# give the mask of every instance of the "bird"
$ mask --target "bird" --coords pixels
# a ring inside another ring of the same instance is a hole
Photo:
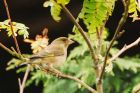
[[[69,46],[70,45],[74,43],[74,41],[66,37],[60,37],[58,38],[57,38],[54,40],[48,45],[43,49],[36,54],[35,54],[28,58],[28,61],[27,61],[23,63],[22,64],[22,65],[27,64],[35,65],[40,66],[45,68],[47,66],[55,67],[59,67],[63,65],[66,60],[67,56],[67,50]]]

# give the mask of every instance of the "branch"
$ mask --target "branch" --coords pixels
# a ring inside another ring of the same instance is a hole
[[[104,30],[105,25],[109,17],[109,13],[105,14],[107,15],[106,19],[104,20],[103,24],[100,28],[96,28],[96,30],[98,41],[98,45],[96,54],[98,57],[98,63],[100,59],[101,50],[102,44],[102,34]],[[98,79],[99,79],[102,68],[101,70],[101,66],[98,65],[96,72],[96,78],[97,82],[96,85],[98,93],[103,93],[103,83],[102,82],[98,83]]]
[[[107,15],[106,19],[103,21],[103,25],[99,28],[96,28],[96,32],[98,41],[97,54],[100,55],[102,43],[102,34],[104,30],[105,25],[109,17],[109,13],[105,14]],[[99,57],[98,56],[98,58],[99,58]]]
[[[66,14],[67,14],[70,19],[78,29],[81,35],[82,35],[86,42],[89,48],[90,52],[92,56],[93,61],[94,59],[95,67],[97,65],[97,61],[96,63],[97,58],[95,52],[92,47],[91,43],[89,39],[82,28],[79,24],[71,13],[65,6],[61,5],[61,6]]]
[[[108,59],[108,55],[113,44],[116,39],[118,34],[120,31],[122,27],[126,21],[128,14],[128,9],[130,1],[131,0],[127,0],[126,2],[123,0],[122,3],[123,1],[124,8],[124,12],[121,19],[120,20],[115,32],[115,33],[110,43],[106,53],[103,66],[102,70],[98,83],[101,83],[102,78],[105,71],[106,64]]]
[[[2,48],[10,54],[24,61],[25,61],[25,60],[22,55],[21,55],[16,52],[11,50],[1,43],[0,44],[1,49]]]
[[[30,65],[28,65],[25,73],[23,79],[22,84],[21,81],[22,80],[18,79],[19,81],[20,93],[23,93],[25,85],[25,83],[27,79],[28,75],[30,71]],[[13,51],[8,48],[1,43],[0,44],[1,49],[2,48],[10,54],[24,61],[26,61],[22,55],[17,53],[16,51]]]
[[[128,45],[124,45],[124,47],[116,54],[109,60],[112,61],[116,59],[118,57],[124,52],[129,49],[139,44],[140,40],[140,37],[132,43]]]
[[[10,26],[12,32],[12,36],[14,40],[16,47],[18,53],[21,54],[17,40],[13,29],[13,25],[11,20],[10,13],[8,8],[8,4],[7,4],[6,0],[2,0],[4,1],[4,3],[6,10],[7,15],[9,20]]]
[[[54,68],[48,67],[46,70],[46,68],[41,70],[45,71],[47,74],[49,72],[53,75],[57,77],[60,77],[68,79],[73,80],[80,84],[84,87],[89,91],[92,93],[97,93],[97,91],[85,83],[79,79],[70,75],[65,74]]]
[[[6,9],[6,13],[7,13],[8,18],[10,20],[9,23],[10,23],[11,31],[12,31],[12,37],[13,37],[16,47],[18,53],[16,53],[8,49],[7,47],[5,47],[1,44],[1,46],[8,52],[11,54],[21,59],[23,59],[23,58],[21,58],[21,52],[20,52],[19,46],[13,29],[13,24],[12,25],[11,16],[10,16],[10,12],[9,13],[8,4],[7,3],[6,0],[3,0],[4,1],[4,4]],[[24,90],[24,87],[25,87],[25,82],[26,82],[30,70],[30,65],[28,65],[22,83],[21,82],[19,82],[19,86],[20,86],[20,93],[23,93]],[[18,53],[19,53],[19,54]]]
[[[21,82],[20,78],[19,80],[18,78],[19,82],[20,93],[23,93],[24,91],[25,84],[30,71],[30,66],[29,63],[26,69],[26,71],[24,75],[22,83]]]

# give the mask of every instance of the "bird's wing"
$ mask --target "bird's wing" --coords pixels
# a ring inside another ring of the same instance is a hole
[[[59,46],[54,45],[56,46],[50,46],[46,47],[45,51],[44,49],[37,54],[30,57],[30,59],[35,59],[39,58],[52,57],[60,56],[64,55],[64,48],[58,45]]]

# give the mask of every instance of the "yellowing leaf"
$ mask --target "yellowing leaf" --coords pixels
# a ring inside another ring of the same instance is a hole
[[[23,35],[24,38],[28,38],[29,34],[27,30],[30,29],[24,25],[25,24],[14,22],[12,22],[12,28],[15,36],[19,35]],[[0,22],[0,30],[3,29],[7,31],[8,36],[11,36],[12,34],[12,32],[10,24],[9,25],[10,20],[6,20],[2,22]],[[17,34],[17,32],[18,32],[18,33]]]
[[[60,4],[64,5],[68,4],[70,0],[57,0],[57,3]]]
[[[130,0],[130,3],[128,12],[132,14],[128,17],[132,17],[133,18],[133,22],[136,20],[140,20],[140,18],[138,16],[138,12],[140,12],[140,1],[138,0]],[[137,12],[137,10],[138,10],[138,11]]]
[[[45,48],[48,44],[48,40],[49,40],[47,36],[48,30],[49,29],[45,28],[42,33],[42,35],[37,35],[35,38],[35,40],[29,39],[27,39],[23,40],[27,43],[31,43],[31,47],[32,51],[34,54],[40,51]]]

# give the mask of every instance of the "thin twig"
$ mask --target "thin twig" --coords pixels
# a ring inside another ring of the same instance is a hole
[[[109,60],[112,61],[114,60],[127,50],[139,44],[140,40],[140,37],[132,43],[128,45],[124,45],[124,47],[116,54]]]
[[[108,55],[113,44],[116,39],[116,38],[122,27],[126,21],[128,14],[128,9],[130,1],[130,0],[125,1],[127,2],[123,1],[122,0],[124,7],[124,12],[122,18],[121,18],[117,27],[114,35],[110,43],[106,53],[103,66],[102,70],[98,83],[100,83],[102,79],[103,75],[105,71],[106,64],[108,59]]]
[[[10,54],[24,61],[26,61],[23,56],[22,56],[15,51],[13,51],[11,50],[2,44],[2,43],[0,43],[0,47],[2,48]],[[26,79],[27,78],[29,71],[28,71],[29,67],[27,67],[25,75],[24,75],[24,78],[22,84],[21,84],[21,81],[19,82],[19,87],[20,87],[20,89],[24,90],[22,88],[24,87]],[[20,86],[23,86],[23,87]],[[28,72],[28,73],[27,73]],[[19,80],[19,79],[18,80]],[[22,92],[21,93],[22,93]]]
[[[103,24],[100,28],[96,28],[97,35],[98,41],[97,53],[96,54],[98,57],[98,63],[100,60],[101,51],[102,43],[102,34],[104,30],[104,28],[109,16],[108,12],[107,15],[106,19],[105,19]],[[98,93],[103,93],[103,86],[102,82],[98,83],[98,80],[100,76],[101,70],[102,70],[100,65],[98,65],[96,70],[99,72],[96,72],[96,78],[97,82],[96,85]]]
[[[10,54],[22,60],[26,60],[22,57],[24,56],[22,56],[16,52],[15,52],[11,50],[1,43],[0,44],[1,49],[2,48]]]
[[[20,93],[23,93],[24,91],[25,84],[30,71],[30,66],[29,63],[26,69],[26,73],[25,71],[24,77],[22,83],[19,83]]]
[[[17,40],[13,29],[13,26],[10,14],[8,7],[8,5],[6,1],[7,0],[3,0],[4,2],[4,6],[5,4],[6,11],[9,21],[10,27],[12,32],[12,36],[14,40],[16,47],[18,53],[21,54]]]
[[[27,79],[28,75],[30,71],[30,65],[28,65],[25,73],[23,79],[22,84],[21,81],[19,83],[20,93],[23,93],[25,85],[25,83]],[[0,44],[1,49],[2,48],[9,53],[14,56],[24,61],[27,61],[22,57],[24,56],[22,56],[15,51],[13,51],[8,48],[1,43]]]
[[[41,69],[44,71],[48,73],[48,72],[53,75],[57,77],[60,77],[68,79],[73,80],[80,84],[84,87],[89,91],[92,93],[97,93],[97,91],[85,83],[79,79],[73,76],[65,74],[58,70],[57,69],[48,67],[47,69]]]
[[[25,73],[23,79],[22,84],[21,81],[19,83],[20,93],[23,93],[25,85],[25,83],[27,79],[28,75],[30,71],[30,65],[28,65]],[[0,44],[1,49],[2,48],[10,54],[24,61],[26,61],[23,56],[22,56],[15,51],[13,51],[8,48],[1,43]],[[18,78],[18,80],[19,80],[19,79]]]
[[[98,41],[98,45],[97,54],[100,54],[101,50],[102,42],[102,34],[104,30],[105,25],[109,17],[109,13],[107,13],[107,16],[103,23],[103,24],[100,28],[96,28],[97,37]],[[98,58],[99,58],[99,57],[98,56]]]
[[[79,24],[71,13],[65,6],[61,5],[61,6],[66,14],[67,14],[70,19],[78,29],[81,34],[86,42],[90,50],[92,57],[92,59],[94,60],[95,66],[97,63],[96,62],[97,58],[95,54],[95,52],[92,47],[91,43],[89,39],[82,28]]]
[[[18,77],[19,89],[20,91],[21,89],[21,85],[22,87],[21,82],[20,77],[19,79]]]
[[[2,48],[10,54],[24,61],[26,61],[23,56],[22,56],[15,51],[13,51],[8,48],[1,43],[0,44],[1,49]],[[30,71],[30,65],[28,65],[25,73],[23,79],[22,84],[20,81],[19,83],[20,93],[23,93],[25,85],[25,83],[27,79],[28,75]]]
[[[11,47],[11,49],[13,52],[17,52],[16,51],[14,47]]]

